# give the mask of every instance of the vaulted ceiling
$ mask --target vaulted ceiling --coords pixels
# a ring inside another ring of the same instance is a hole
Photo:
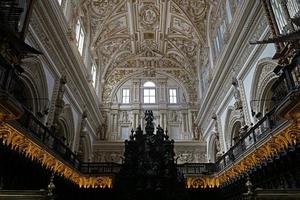
[[[102,100],[104,103],[109,102],[113,88],[117,85],[124,79],[138,73],[148,74],[148,76],[153,76],[157,73],[164,73],[175,79],[182,84],[189,93],[188,101],[195,102],[197,99],[196,89],[197,75],[197,68],[199,68],[199,52],[202,46],[206,46],[206,20],[208,5],[205,0],[85,0],[81,6],[83,13],[85,26],[90,34],[90,47],[94,58],[100,66],[101,73],[102,95]]]

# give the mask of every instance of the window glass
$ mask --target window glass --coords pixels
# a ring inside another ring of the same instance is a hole
[[[91,70],[92,78],[92,83],[95,88],[96,86],[96,76],[97,72],[95,64],[93,64],[92,67],[92,72]]]
[[[275,19],[277,23],[279,30],[279,31],[281,34],[286,33],[286,28],[287,22],[285,18],[283,13],[283,9],[278,0],[270,0],[271,4],[275,17]]]
[[[299,4],[298,2],[297,4],[297,0],[288,0],[287,3],[287,7],[291,18],[293,18],[300,15]]]
[[[232,15],[230,6],[229,1],[230,0],[227,0],[226,2],[226,6],[225,4],[226,8],[227,20],[228,24],[230,24],[232,19]]]
[[[177,103],[177,90],[175,89],[169,89],[169,101],[172,105],[172,103],[175,104]]]
[[[76,24],[76,31],[75,29],[76,37],[76,45],[79,51],[79,52],[81,56],[83,52],[84,38],[85,37],[83,29],[79,20],[78,20]]]
[[[123,89],[122,92],[122,103],[128,104],[129,102],[129,89]]]
[[[144,88],[144,103],[155,103],[155,89],[151,88]]]
[[[144,83],[144,87],[155,87],[155,84],[153,82],[149,81],[148,81]]]

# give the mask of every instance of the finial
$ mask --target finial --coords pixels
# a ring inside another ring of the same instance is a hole
[[[55,186],[53,182],[54,182],[54,174],[53,172],[50,178],[50,183],[48,185],[47,190],[48,188],[48,192],[47,196],[49,196],[51,200],[53,197],[53,191],[55,188]]]

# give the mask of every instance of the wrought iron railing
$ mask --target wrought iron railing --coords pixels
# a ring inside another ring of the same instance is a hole
[[[31,137],[37,140],[49,150],[58,155],[66,162],[77,169],[80,169],[80,162],[77,155],[59,138],[55,136],[52,130],[51,130],[47,127],[38,119],[37,119],[31,111],[24,107],[24,114],[17,120],[9,123],[20,129],[22,129]]]
[[[201,175],[199,174],[206,175],[211,175],[216,172],[217,169],[215,164],[213,163],[187,163],[183,164],[178,164],[176,169],[186,176],[193,175]]]
[[[80,166],[80,171],[85,174],[105,174],[114,175],[118,173],[121,169],[122,164],[112,163],[105,163],[101,162],[93,163],[89,162],[85,163],[83,161]]]
[[[281,74],[277,81],[276,81],[272,87],[273,95],[273,100],[275,101],[276,105],[277,106],[290,96],[291,93],[298,92],[300,88],[300,55],[296,55],[290,64],[284,67],[280,70],[280,74]]]
[[[230,148],[216,163],[219,172],[233,163],[239,158],[244,155],[247,150],[255,146],[259,142],[263,140],[267,136],[273,133],[274,129],[285,122],[278,117],[276,112],[281,105],[293,94],[299,92],[300,86],[300,55],[295,56],[290,65],[286,66],[280,70],[280,75],[272,87],[273,96],[272,98],[275,104],[274,103],[273,109],[269,112],[259,121],[244,134],[235,145]]]
[[[177,165],[178,170],[185,175],[209,175],[224,169],[233,163],[243,155],[251,148],[252,148],[273,132],[273,130],[284,122],[277,117],[276,113],[278,106],[287,99],[289,95],[299,90],[300,84],[300,65],[299,56],[293,60],[291,65],[287,66],[281,70],[282,72],[272,89],[274,94],[273,98],[275,103],[274,108],[244,134],[236,144],[232,147],[215,163],[198,163]],[[20,129],[21,129],[31,137],[37,140],[49,150],[56,154],[67,163],[83,173],[90,174],[115,174],[120,171],[121,165],[114,163],[84,163],[80,161],[78,157],[61,139],[57,137],[51,129],[47,127],[28,109],[24,108],[24,114],[17,120],[9,123]],[[4,70],[3,65],[1,65],[0,84],[2,90],[7,90],[18,83],[13,78],[9,79],[10,76],[13,77],[17,75],[14,71]],[[8,73],[13,71],[13,74]]]
[[[275,107],[269,112],[259,121],[252,127],[239,139],[237,143],[233,146],[220,158],[218,160],[216,163],[217,171],[221,171],[227,167],[228,166],[232,164],[243,155],[248,150],[252,148],[258,143],[260,142],[274,131],[276,127],[277,127],[283,123],[285,121],[280,119],[275,115],[276,107]]]

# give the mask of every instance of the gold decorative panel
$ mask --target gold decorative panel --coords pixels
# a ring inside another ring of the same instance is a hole
[[[32,139],[26,136],[14,128],[10,125],[6,123],[2,122],[0,126],[0,138],[3,142],[3,144],[9,146],[13,150],[18,151],[22,153],[31,160],[39,162],[43,166],[48,169],[49,169],[57,174],[66,178],[70,180],[81,187],[87,188],[91,187],[96,188],[112,188],[112,177],[106,176],[98,176],[94,177],[86,176],[80,173],[76,170],[60,160],[53,155],[48,152],[45,148],[38,144]]]

